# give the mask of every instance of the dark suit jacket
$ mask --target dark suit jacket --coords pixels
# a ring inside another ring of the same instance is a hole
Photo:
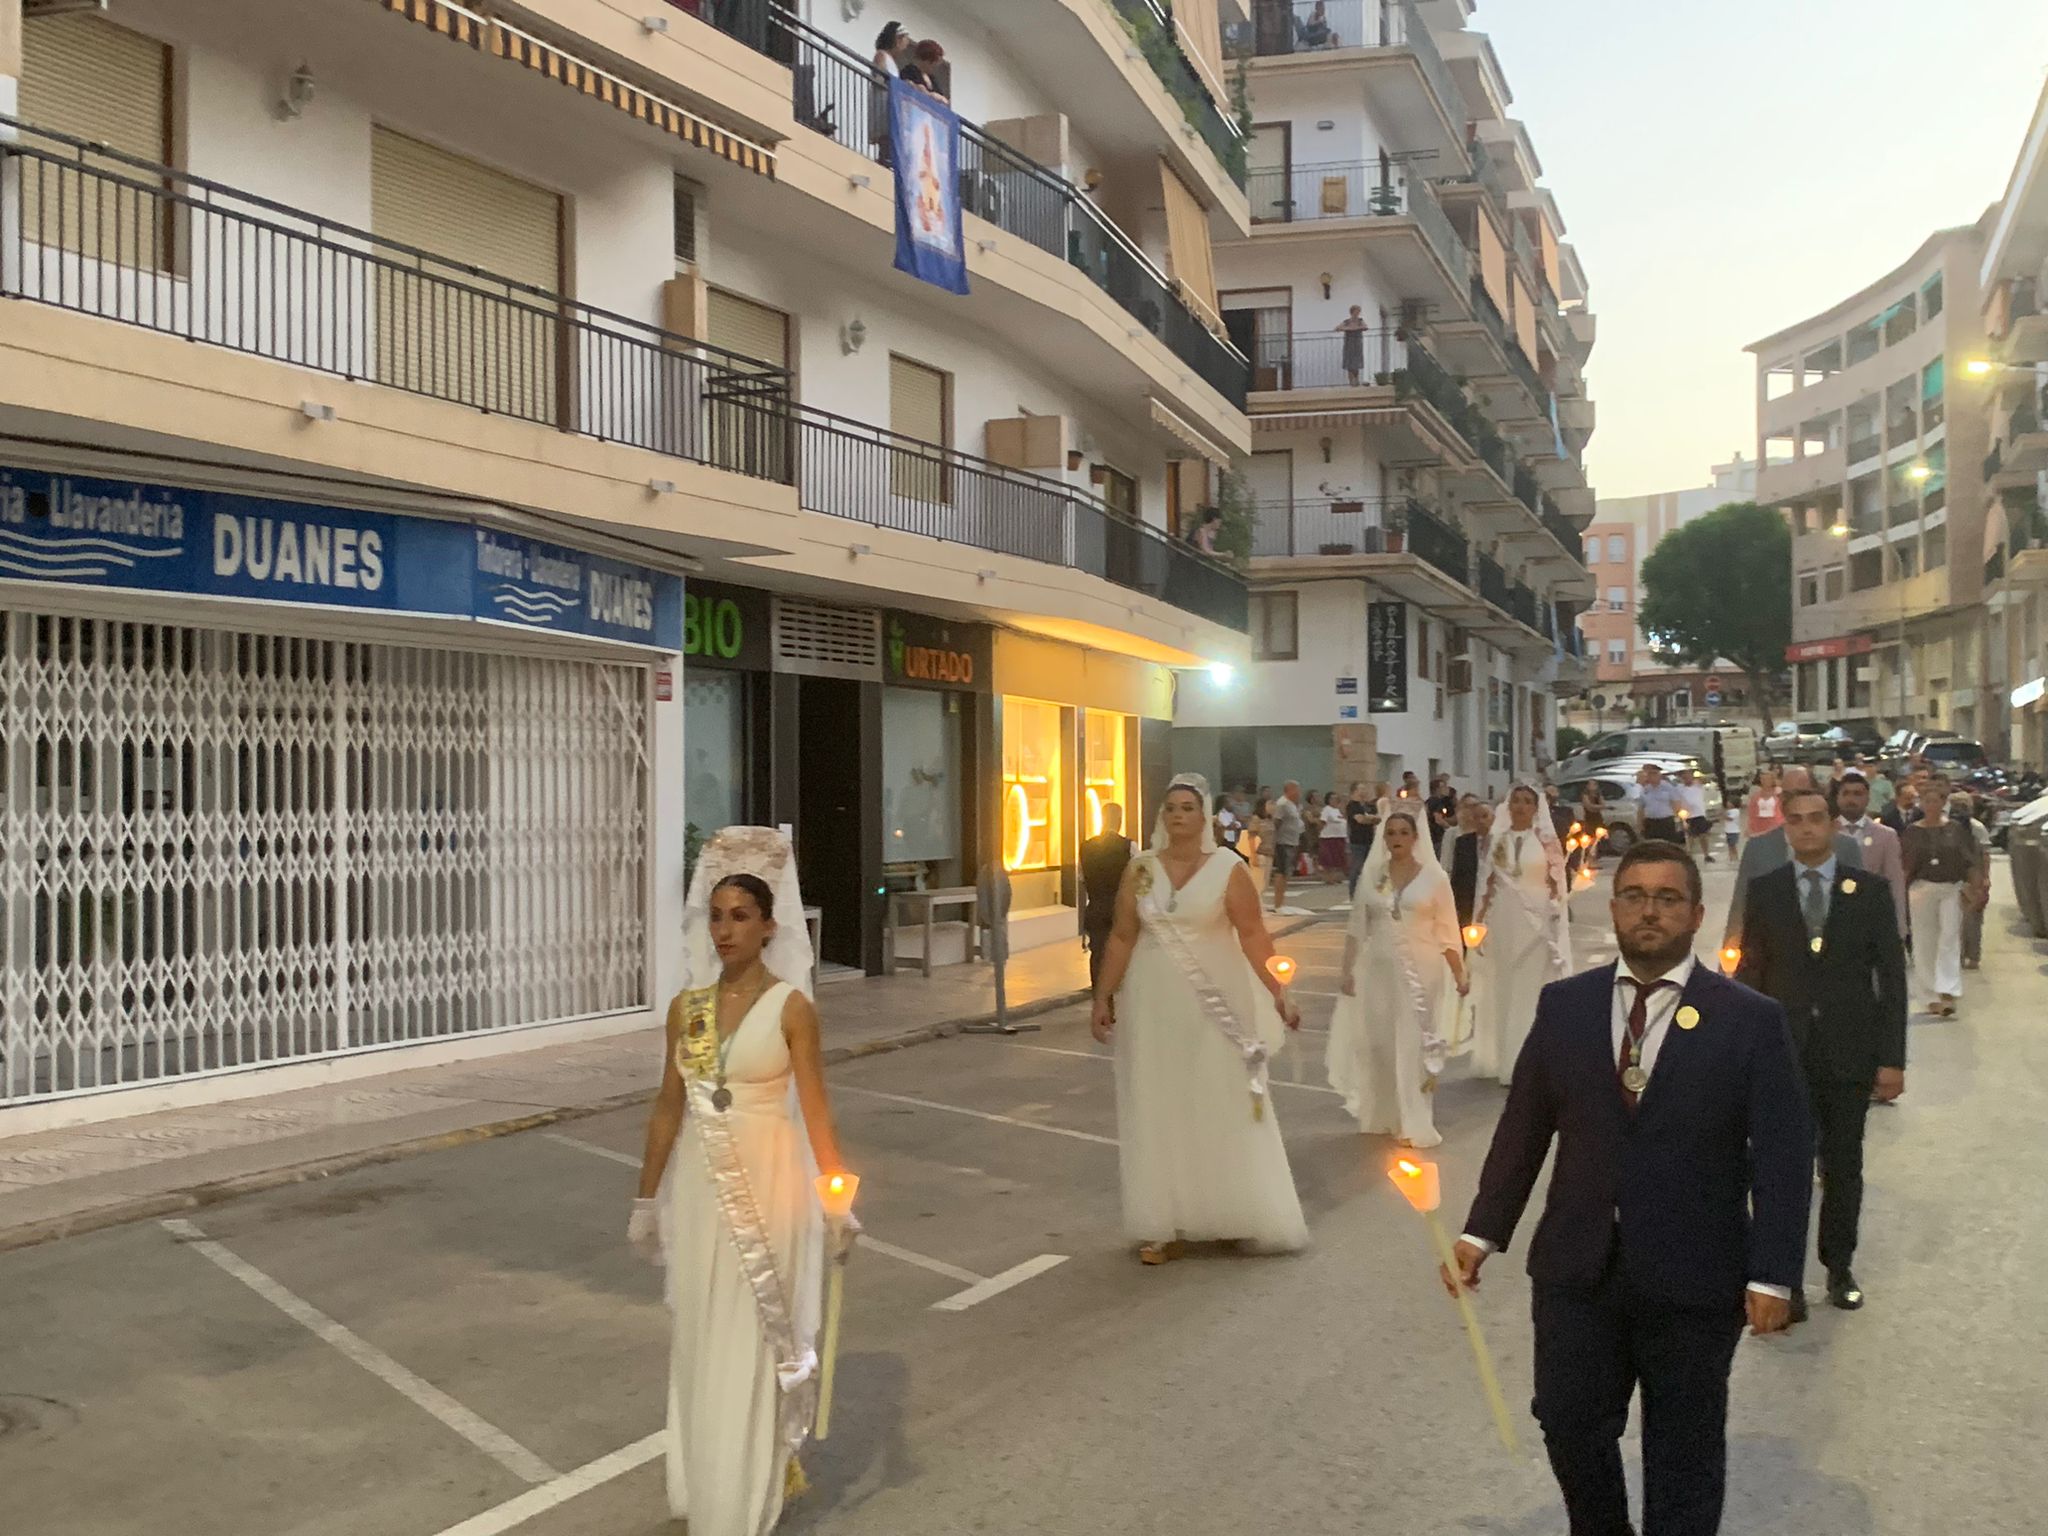
[[[1083,929],[1092,934],[1106,934],[1113,923],[1116,896],[1124,874],[1133,856],[1132,845],[1125,836],[1104,834],[1083,840],[1080,846],[1080,870],[1086,901],[1083,914]]]
[[[1820,955],[1813,954],[1800,900],[1797,865],[1787,865],[1759,878],[1752,887],[1743,922],[1738,980],[1781,1002],[1800,1058],[1811,1080],[1870,1083],[1880,1067],[1905,1068],[1908,1009],[1905,954],[1897,931],[1896,904],[1888,883],[1879,874],[1837,866]]]
[[[1692,1030],[1669,1025],[1640,1107],[1631,1115],[1618,1085],[1612,1031],[1613,963],[1544,987],[1464,1230],[1506,1249],[1555,1136],[1557,1151],[1543,1215],[1529,1249],[1528,1272],[1537,1283],[1592,1287],[1606,1271],[1618,1226],[1621,1262],[1632,1285],[1677,1307],[1738,1308],[1749,1281],[1794,1287],[1801,1279],[1812,1180],[1814,1130],[1782,1011],[1776,1003],[1697,964],[1679,1003],[1700,1015]]]

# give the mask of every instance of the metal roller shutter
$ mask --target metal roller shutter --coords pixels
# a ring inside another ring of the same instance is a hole
[[[377,126],[372,141],[372,232],[435,257],[413,266],[379,266],[376,313],[380,382],[530,420],[555,424],[562,320],[551,298],[561,291],[562,203],[557,194],[478,163]],[[541,291],[549,297],[507,291],[460,268],[471,266]]]
[[[86,14],[24,18],[22,72],[17,115],[31,125],[103,144],[120,153],[161,165],[169,159],[169,49],[162,43]],[[98,179],[82,179],[35,161],[23,161],[20,204],[39,244],[86,251],[131,267],[168,268],[170,251],[165,220],[155,196],[120,192]]]
[[[716,346],[785,370],[790,366],[788,317],[784,312],[715,288],[709,290],[707,339]]]

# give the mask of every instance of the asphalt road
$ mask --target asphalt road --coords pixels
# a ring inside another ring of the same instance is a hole
[[[1452,1305],[1435,1284],[1426,1233],[1383,1177],[1388,1144],[1359,1138],[1322,1082],[1319,1058],[1342,929],[1327,921],[1291,940],[1310,1029],[1282,1066],[1276,1100],[1315,1239],[1294,1258],[1201,1257],[1153,1271],[1136,1265],[1119,1240],[1111,1074],[1075,1009],[1016,1039],[957,1038],[833,1069],[835,1098],[872,1238],[851,1272],[834,1434],[805,1457],[814,1488],[783,1529],[863,1536],[955,1536],[972,1532],[1557,1534],[1564,1524],[1546,1468],[1498,1446]],[[623,1112],[408,1160],[205,1209],[188,1224],[146,1223],[0,1256],[0,1523],[11,1536],[668,1536],[655,1440],[668,1347],[656,1277],[621,1242],[641,1119]],[[2040,1217],[2048,1165],[2048,950],[2008,934],[2002,889],[1988,958],[1955,1022],[1917,1024],[1906,1101],[1873,1115],[1860,1315],[1828,1312],[1784,1341],[1745,1341],[1737,1360],[1729,1532],[1779,1536],[2018,1536],[2044,1529],[2048,1474],[2033,1428],[2048,1404],[2048,1225]],[[1462,1213],[1502,1095],[1495,1085],[1451,1082],[1439,1106],[1447,1215]],[[1481,1309],[1529,1447],[1527,1283],[1511,1260],[1490,1269]],[[1596,897],[1581,897],[1580,961],[1605,957]]]

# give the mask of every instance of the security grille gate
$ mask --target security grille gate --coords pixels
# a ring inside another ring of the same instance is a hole
[[[646,1007],[644,668],[0,610],[0,1105]]]

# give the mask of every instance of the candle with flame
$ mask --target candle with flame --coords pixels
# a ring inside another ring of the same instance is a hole
[[[1584,829],[1582,822],[1576,820],[1571,823],[1569,830],[1571,835],[1575,837],[1581,834]]]
[[[1454,1295],[1472,1349],[1483,1392],[1487,1398],[1501,1440],[1512,1455],[1521,1455],[1519,1440],[1472,1302],[1461,1278],[1451,1242],[1437,1214],[1442,1194],[1438,1165],[1426,1159],[1401,1154],[1389,1168],[1389,1178],[1425,1221],[1442,1268],[1444,1279]]]
[[[1603,824],[1595,829],[1594,836],[1597,841],[1607,841],[1609,834],[1609,829]]]
[[[834,1254],[829,1274],[823,1338],[820,1353],[819,1393],[813,1433],[816,1440],[823,1441],[828,1437],[843,1299],[843,1288],[846,1251]],[[815,1182],[818,1198],[829,1221],[843,1223],[849,1218],[860,1181],[856,1175],[844,1171],[818,1177]]]
[[[1742,952],[1739,947],[1731,945],[1723,948],[1719,955],[1720,964],[1724,974],[1732,976],[1739,966]]]
[[[1476,921],[1463,928],[1463,938],[1467,949],[1477,949],[1485,940],[1488,930],[1486,925]]]

